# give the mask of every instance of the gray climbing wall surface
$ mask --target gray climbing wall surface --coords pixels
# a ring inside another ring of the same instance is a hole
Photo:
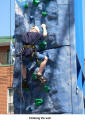
[[[46,38],[47,44],[47,45],[46,49],[41,51],[42,54],[47,54],[47,52],[49,56],[49,60],[47,64],[43,74],[47,79],[47,84],[45,85],[49,86],[50,90],[51,91],[47,92],[45,90],[37,81],[32,79],[32,72],[37,71],[38,67],[36,67],[34,71],[28,72],[28,78],[29,90],[25,90],[21,88],[22,83],[20,82],[22,81],[21,76],[21,61],[20,57],[16,57],[14,69],[14,78],[13,82],[14,92],[14,110],[15,114],[21,114],[19,113],[26,114],[33,114],[31,113],[42,114],[46,113],[49,114],[60,114],[64,113],[79,114],[84,112],[83,94],[81,90],[77,87],[77,80],[76,61],[75,40],[75,30],[74,11],[74,7],[73,0],[40,0],[40,2],[38,5],[34,5],[32,0],[28,0],[27,2],[28,6],[26,7],[24,6],[25,2],[25,0],[16,0],[15,3],[15,33],[16,39],[15,43],[16,53],[18,53],[22,47],[21,36],[23,33],[28,32],[30,28],[34,25],[37,25],[40,29],[42,33],[41,24],[44,23],[47,25],[48,37]],[[35,101],[37,99],[41,99],[44,101],[43,102],[40,106],[36,106]],[[48,12],[46,16],[43,16],[42,13],[44,11]]]

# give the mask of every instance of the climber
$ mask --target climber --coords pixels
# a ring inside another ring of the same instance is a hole
[[[22,65],[22,69],[23,83],[24,84],[26,85],[27,82],[26,73],[27,75],[26,66],[27,65],[30,67],[33,62],[34,61],[30,62],[30,58],[34,57],[32,58],[37,57],[38,59],[42,59],[43,60],[40,65],[39,70],[36,75],[37,77],[37,81],[38,79],[41,83],[45,83],[46,81],[46,79],[42,74],[48,60],[48,56],[46,54],[46,56],[41,54],[35,50],[35,45],[36,45],[41,41],[39,40],[45,39],[43,38],[47,36],[47,33],[46,26],[47,25],[43,24],[41,26],[43,30],[43,34],[41,34],[39,28],[37,26],[33,26],[30,30],[30,32],[25,33],[22,38],[22,40],[24,48],[22,58],[23,63]]]

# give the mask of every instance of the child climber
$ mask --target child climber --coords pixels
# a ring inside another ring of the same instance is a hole
[[[43,38],[47,36],[47,33],[46,26],[47,25],[43,24],[41,26],[43,30],[43,34],[41,34],[39,28],[37,26],[33,26],[30,30],[30,32],[25,33],[22,38],[23,45],[24,47],[22,57],[23,64],[22,67],[22,71],[23,81],[23,85],[26,85],[27,84],[27,80],[26,76],[27,72],[26,70],[26,66],[27,64],[30,68],[30,62],[31,64],[30,59],[34,53],[34,56],[32,57],[36,57],[35,56],[39,59],[42,59],[43,60],[40,65],[39,69],[36,75],[37,77],[37,81],[38,79],[41,83],[45,83],[46,81],[45,77],[42,75],[44,69],[48,60],[48,57],[39,53],[40,52],[36,52],[36,56],[34,50],[35,49],[35,45],[37,45]]]

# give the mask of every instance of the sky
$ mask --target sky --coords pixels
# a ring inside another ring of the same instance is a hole
[[[10,36],[10,0],[0,0],[0,36]],[[11,0],[12,2],[11,10],[12,16],[11,15],[12,21],[11,19],[12,27],[11,28],[12,32],[11,32],[13,36],[14,32],[15,22],[14,24],[15,20],[14,9],[14,0]]]
[[[0,5],[0,36],[10,36],[10,0],[1,0]],[[12,24],[11,29],[11,35],[14,35],[15,22],[14,7],[14,0],[11,0],[12,4],[11,9],[11,16],[12,14],[11,19],[12,17],[11,22],[11,26]],[[83,16],[83,29],[84,35],[83,33],[84,41],[84,47],[85,45],[85,17],[84,13],[85,9],[85,0],[82,0],[82,4]],[[85,48],[84,50],[84,58],[85,56]]]
[[[85,0],[82,0],[82,4],[83,16],[83,32],[84,44],[84,58],[85,56]]]

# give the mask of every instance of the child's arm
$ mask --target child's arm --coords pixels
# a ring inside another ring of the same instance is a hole
[[[44,24],[41,25],[41,26],[43,30],[43,36],[46,37],[47,35],[46,25]]]

